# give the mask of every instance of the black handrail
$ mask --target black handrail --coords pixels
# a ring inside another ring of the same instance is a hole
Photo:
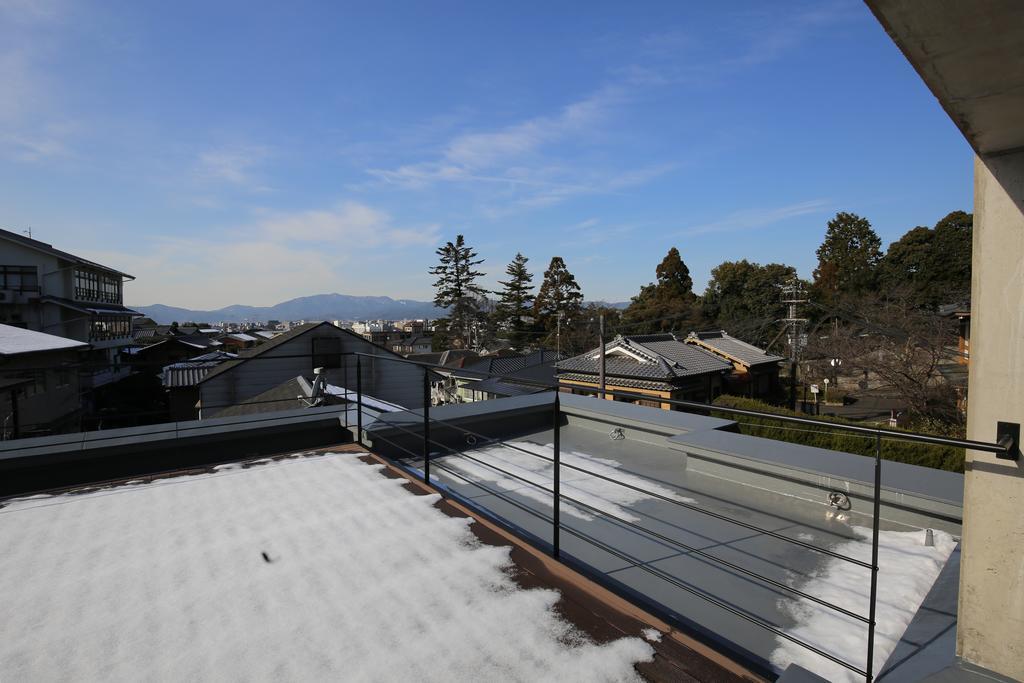
[[[913,432],[907,432],[875,427],[867,427],[747,409],[743,409],[685,400],[655,397],[658,402],[692,409],[704,412],[711,410],[723,413],[770,419],[779,421],[834,429],[897,440],[925,443],[933,445],[949,446],[994,453],[1008,453],[1013,446],[991,442],[945,437]],[[509,379],[524,385],[548,389],[564,389],[564,385],[520,378],[513,375],[458,369],[462,373],[474,374],[486,378]],[[410,364],[437,370],[451,371],[455,368],[401,358],[391,358],[380,355],[361,352],[344,352],[343,354],[374,357],[397,363]],[[607,395],[650,400],[651,395],[608,389],[603,389]],[[600,388],[574,386],[571,388],[595,394],[600,393]]]
[[[868,625],[869,636],[866,671],[811,644],[788,634],[773,624],[754,616],[704,592],[689,586],[660,570],[648,566],[587,535],[567,526],[566,531],[638,567],[775,634],[865,677],[868,682],[872,680],[878,563],[878,544],[881,483],[881,436],[876,434],[876,466],[872,544],[872,560],[871,564],[739,520],[620,481],[578,466],[561,462],[559,431],[561,412],[558,392],[552,398],[553,411],[554,459],[502,441],[474,432],[429,415],[429,398],[425,392],[422,435],[377,413],[374,421],[423,440],[422,452],[424,481],[429,482],[430,444],[435,444],[455,455],[542,490],[552,497],[552,535],[551,552],[556,558],[560,556],[560,507],[563,500],[581,507],[661,541],[773,587],[833,610]],[[652,497],[807,548],[868,569],[873,573],[868,617],[711,554],[608,512],[560,492],[560,471],[562,466],[623,486]],[[552,488],[470,455],[460,450],[430,438],[429,426],[432,421],[553,463]],[[472,485],[480,488],[540,518],[548,518],[438,462],[434,466]],[[381,434],[379,430],[372,430],[374,436],[415,458],[416,453]],[[361,385],[357,383],[357,402],[361,413]],[[415,414],[411,409],[400,411]]]

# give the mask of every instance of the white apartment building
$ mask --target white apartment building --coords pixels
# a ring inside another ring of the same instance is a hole
[[[100,385],[120,377],[125,371],[114,370],[121,349],[132,342],[132,318],[142,315],[123,306],[123,283],[133,276],[57,249],[51,245],[8,230],[0,230],[0,323],[79,341],[89,345],[87,361],[95,364],[95,369],[85,381],[86,387]]]

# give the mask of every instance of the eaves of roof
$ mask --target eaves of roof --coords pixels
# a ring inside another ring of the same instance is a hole
[[[7,230],[0,229],[0,239],[4,239],[35,250],[76,264],[89,266],[109,272],[133,280],[134,276],[55,248],[51,245]]]

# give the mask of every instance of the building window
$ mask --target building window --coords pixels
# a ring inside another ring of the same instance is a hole
[[[93,317],[91,325],[90,336],[90,340],[95,341],[100,341],[118,339],[129,337],[131,333],[131,319],[127,316],[99,315]]]
[[[37,272],[36,266],[0,266],[0,290],[29,291],[34,292],[39,291]]]
[[[78,269],[74,272],[75,281],[74,294],[76,299],[96,302],[118,304],[122,303],[122,282],[119,275],[102,274],[98,272]]]

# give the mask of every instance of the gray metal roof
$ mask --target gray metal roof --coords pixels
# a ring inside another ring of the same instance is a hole
[[[477,382],[473,382],[467,386],[474,391],[480,391],[504,397],[518,396],[547,391],[544,387],[534,386],[508,381],[498,377],[494,377]]]
[[[778,362],[784,360],[784,357],[768,354],[760,348],[728,335],[724,330],[692,333],[685,340],[688,344],[705,346],[722,355],[748,366]]]

